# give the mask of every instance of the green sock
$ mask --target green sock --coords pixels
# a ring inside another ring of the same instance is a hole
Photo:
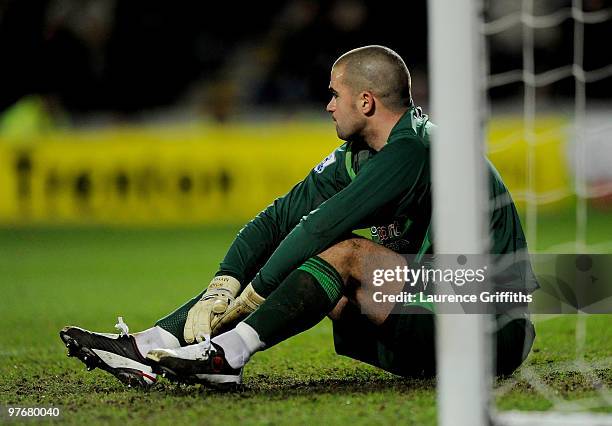
[[[293,272],[273,291],[262,305],[244,321],[256,330],[261,341],[265,343],[266,347],[270,347],[288,338],[298,334],[312,327],[321,321],[333,308],[342,296],[342,279],[336,270],[328,263],[317,257],[313,257]]]
[[[204,292],[202,292],[181,306],[171,313],[156,322],[155,325],[160,327],[177,337],[182,347],[188,344],[184,341],[183,332],[189,310],[200,300]]]

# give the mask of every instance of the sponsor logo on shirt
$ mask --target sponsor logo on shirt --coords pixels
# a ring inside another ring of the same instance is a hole
[[[314,169],[315,172],[320,174],[328,166],[332,164],[336,161],[335,154],[335,152],[332,152],[332,153],[322,160],[322,162],[317,165]]]
[[[386,241],[390,239],[399,237],[402,235],[401,228],[400,224],[396,221],[392,223],[387,225],[376,226],[372,226],[370,230],[373,238],[378,240],[380,243],[384,243]]]

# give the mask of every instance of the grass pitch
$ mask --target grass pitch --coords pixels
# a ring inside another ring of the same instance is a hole
[[[167,230],[44,229],[0,230],[0,310],[4,321],[0,341],[0,406],[58,406],[61,410],[61,422],[75,424],[127,424],[156,423],[224,425],[233,424],[343,424],[402,423],[430,425],[436,422],[435,382],[402,379],[355,361],[334,354],[330,322],[326,320],[313,329],[255,356],[246,369],[244,389],[234,393],[218,393],[199,386],[184,386],[161,381],[150,392],[126,388],[113,377],[98,369],[88,373],[79,361],[67,357],[58,335],[61,326],[72,324],[99,331],[112,332],[117,316],[122,315],[133,332],[145,328],[190,297],[207,284],[238,227]],[[591,410],[612,412],[600,394],[612,385],[612,315],[587,316],[586,360],[593,369],[586,375],[572,367],[576,349],[576,316],[536,318],[537,338],[533,352],[521,370],[496,384],[497,405],[500,409],[543,410],[562,407],[565,401],[586,400]],[[552,228],[540,238],[541,247],[562,241],[555,221],[543,221],[542,226]]]

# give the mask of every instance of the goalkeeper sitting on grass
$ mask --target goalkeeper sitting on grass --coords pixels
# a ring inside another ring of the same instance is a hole
[[[75,327],[66,327],[59,333],[70,352],[91,367],[101,367],[126,383],[145,386],[154,383],[160,371],[181,382],[240,383],[243,367],[252,355],[312,327],[328,315],[332,320],[336,352],[403,376],[430,376],[435,374],[435,335],[433,310],[426,304],[377,304],[373,298],[372,272],[376,269],[393,269],[409,264],[404,254],[432,253],[430,224],[432,216],[429,135],[433,126],[412,101],[410,75],[403,60],[392,50],[379,46],[367,46],[347,52],[333,64],[329,88],[332,96],[327,109],[336,125],[337,136],[345,142],[318,165],[286,195],[276,200],[240,231],[207,289],[147,330],[132,335],[120,319],[121,335],[94,333]],[[502,254],[527,250],[517,211],[499,175],[489,163],[489,197],[494,200],[507,199],[506,203],[496,203],[490,214],[491,253]],[[499,375],[513,372],[527,356],[535,335],[526,308],[502,323],[498,314],[496,367]],[[503,287],[518,292],[531,292],[538,287],[528,261],[521,263],[513,278],[504,282]],[[403,290],[405,282],[390,282],[375,290],[394,295]],[[372,241],[352,234],[353,229],[371,228]]]

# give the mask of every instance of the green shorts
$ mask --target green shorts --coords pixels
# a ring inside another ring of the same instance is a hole
[[[370,364],[402,377],[432,377],[436,375],[435,352],[435,315],[419,305],[403,307],[402,313],[390,315],[381,326],[374,325],[351,304],[344,312],[341,319],[333,322],[333,334],[336,353]],[[525,359],[531,349],[535,336],[535,330],[527,315],[513,318],[503,315],[497,315],[498,326],[494,336],[496,344],[495,359],[496,371],[498,375],[508,375],[518,368]]]

